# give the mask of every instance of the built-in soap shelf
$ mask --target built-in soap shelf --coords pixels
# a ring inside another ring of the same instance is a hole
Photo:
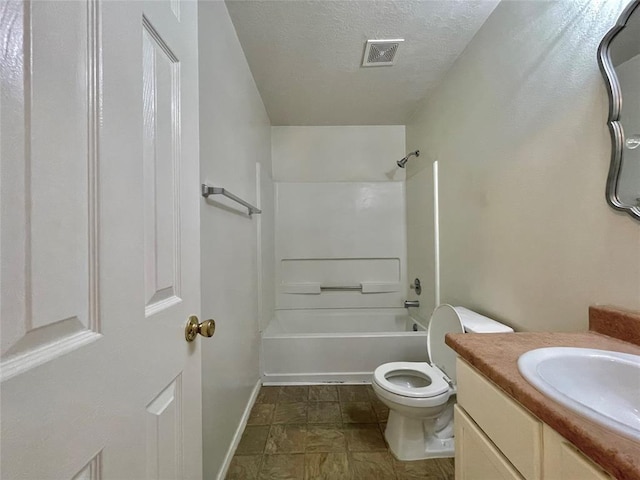
[[[305,283],[288,283],[281,285],[280,289],[281,293],[308,295],[319,295],[324,292],[335,291],[357,291],[363,294],[384,293],[388,293],[399,292],[401,287],[400,283],[386,283],[364,282],[353,285],[345,285],[323,284],[316,282],[309,282]]]

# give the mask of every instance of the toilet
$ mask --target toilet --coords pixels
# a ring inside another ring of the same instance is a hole
[[[514,332],[509,327],[465,308],[442,304],[435,309],[428,326],[427,347],[429,362],[393,362],[380,365],[374,372],[372,382],[373,389],[377,396],[389,409],[389,416],[385,432],[385,437],[392,453],[400,460],[410,461],[431,458],[454,457],[453,418],[453,407],[456,397],[456,374],[455,369],[456,353],[445,344],[445,334],[450,333],[499,333]]]

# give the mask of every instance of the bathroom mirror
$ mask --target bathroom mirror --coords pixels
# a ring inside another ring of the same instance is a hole
[[[611,163],[607,180],[606,195],[608,203],[617,210],[625,211],[634,218],[640,220],[640,15],[639,0],[633,0],[622,13],[615,26],[605,35],[598,49],[598,61],[607,86],[610,102],[608,124],[612,139],[612,150]]]

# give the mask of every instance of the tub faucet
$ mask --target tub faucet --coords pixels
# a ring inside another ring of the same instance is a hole
[[[412,301],[406,300],[404,302],[404,308],[416,307],[417,309],[420,305],[420,302],[417,300]]]

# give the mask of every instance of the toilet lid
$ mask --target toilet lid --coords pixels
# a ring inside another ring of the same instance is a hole
[[[449,390],[449,386],[442,377],[442,374],[425,362],[392,362],[381,365],[375,369],[373,377],[374,382],[383,389],[400,396],[419,398],[433,397],[445,393]]]
[[[453,306],[444,304],[437,307],[433,313],[428,327],[427,342],[427,349],[431,364],[440,368],[451,380],[456,381],[456,373],[455,368],[456,358],[456,354],[450,347],[445,344],[445,335],[448,333],[463,333],[464,330],[461,319]]]

